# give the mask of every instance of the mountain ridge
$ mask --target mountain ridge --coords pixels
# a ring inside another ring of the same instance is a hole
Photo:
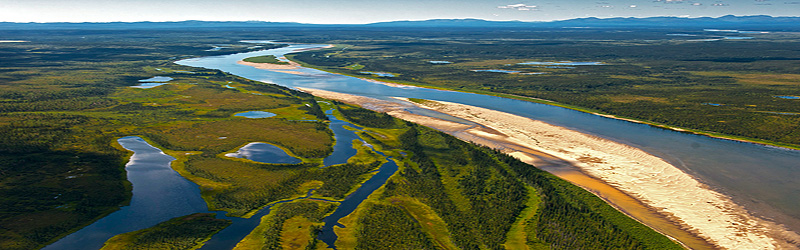
[[[381,28],[386,27],[409,28],[431,28],[435,27],[456,28],[558,28],[577,27],[600,28],[627,27],[655,28],[684,27],[725,28],[757,28],[773,30],[800,30],[800,17],[791,16],[777,17],[765,15],[741,16],[727,15],[719,17],[700,17],[694,18],[667,16],[661,16],[641,18],[631,17],[603,18],[592,17],[550,21],[496,21],[472,18],[454,19],[403,20],[362,24],[318,24],[291,22],[248,21],[202,21],[196,20],[161,22],[144,21],[140,22],[56,22],[42,23],[0,22],[0,29],[10,30],[19,29],[144,29],[199,28],[270,28],[293,27],[368,27]]]

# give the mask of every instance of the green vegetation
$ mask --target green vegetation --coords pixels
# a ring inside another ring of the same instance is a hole
[[[122,234],[116,236],[108,240],[101,250],[111,250],[164,249],[175,250],[184,249],[188,250],[200,248],[212,235],[230,225],[232,222],[228,220],[216,219],[214,214],[199,213],[186,216],[178,217],[158,224],[150,228]]]
[[[124,166],[130,153],[115,142],[118,137],[133,135],[148,135],[153,140],[168,141],[168,135],[159,133],[156,128],[172,123],[178,128],[192,124],[208,124],[234,122],[242,119],[230,117],[233,112],[275,108],[285,109],[305,107],[301,101],[312,97],[272,85],[249,81],[220,72],[179,66],[171,63],[171,58],[189,55],[196,56],[215,55],[248,51],[250,46],[234,46],[221,52],[205,51],[207,44],[222,43],[218,38],[206,38],[202,32],[164,33],[158,40],[141,36],[148,32],[109,31],[105,32],[62,32],[58,34],[41,31],[10,32],[0,31],[6,36],[17,36],[36,42],[0,45],[0,57],[4,57],[0,72],[0,198],[0,249],[37,249],[116,210],[130,199],[130,186],[125,177]],[[319,144],[308,147],[289,144],[284,146],[305,155],[330,151],[330,134],[322,123],[322,129],[318,134]],[[170,84],[150,89],[134,89],[128,87],[153,76],[167,76],[174,79]],[[247,131],[234,131],[231,135],[238,144],[212,145],[208,152],[241,146],[245,140],[235,137]],[[293,127],[306,130],[320,126],[308,123],[297,127],[291,121],[281,121],[271,125]],[[264,95],[260,96],[222,87],[234,84]],[[212,144],[210,139],[198,137],[196,143],[204,140]],[[192,143],[184,138],[176,142]],[[308,137],[315,132],[302,132]],[[263,45],[268,48],[282,45]],[[307,113],[298,109],[297,114]]]
[[[360,183],[366,179],[364,175],[377,168],[383,163],[380,161],[375,161],[369,164],[345,164],[337,165],[325,168],[320,174],[318,179],[324,183],[320,188],[316,190],[316,194],[341,200],[350,192],[353,191],[356,184]]]
[[[421,229],[419,223],[412,218],[402,209],[396,206],[384,205],[372,205],[360,219],[359,223],[362,228],[357,234],[358,242],[355,249],[436,249],[432,241]]]
[[[249,249],[316,249],[317,242],[316,237],[317,231],[322,225],[321,221],[327,213],[332,213],[335,207],[329,203],[316,201],[302,200],[297,202],[279,204],[273,207],[269,215],[263,217],[258,227],[239,244],[234,248],[238,250]]]
[[[290,63],[282,61],[281,61],[277,59],[274,55],[268,55],[264,56],[251,57],[243,59],[243,61],[247,62],[256,63],[265,63],[283,65],[287,65]]]
[[[393,128],[397,125],[395,119],[391,116],[384,113],[380,113],[358,107],[346,106],[339,105],[338,110],[345,118],[351,121],[356,124],[362,125],[367,127],[378,128]],[[342,104],[338,102],[334,103]]]
[[[500,152],[466,143],[441,132],[407,123],[398,125],[395,129],[366,129],[371,132],[360,134],[363,139],[388,155],[396,155],[403,159],[400,171],[366,201],[347,219],[342,220],[349,229],[343,230],[339,240],[346,242],[356,241],[355,248],[376,249],[390,249],[398,247],[397,242],[410,242],[420,249],[444,248],[481,249],[502,249],[509,235],[533,249],[594,249],[598,248],[619,249],[681,249],[681,247],[660,234],[619,212],[590,193]],[[406,152],[406,157],[400,156],[398,152]],[[345,248],[351,243],[342,243]]]
[[[339,221],[347,227],[337,229],[337,247],[344,249],[406,249],[410,247],[416,249],[499,249],[516,244],[535,249],[599,249],[682,249],[678,245],[649,228],[640,224],[606,204],[591,193],[499,152],[464,142],[438,131],[395,120],[391,129],[366,127],[359,135],[378,150],[399,160],[400,170],[380,189],[363,202],[355,212]],[[316,248],[322,244],[309,235],[321,220],[321,216],[333,211],[333,206],[324,202],[311,200],[299,200],[294,202],[278,204],[253,232],[239,245],[238,249]],[[302,190],[317,186],[315,197],[341,198],[346,193],[352,191],[368,172],[378,166],[380,157],[376,154],[365,154],[361,147],[356,161],[305,173],[311,181],[295,187]],[[363,111],[349,113],[350,122],[377,115]],[[335,102],[338,110],[360,110],[355,107]],[[341,188],[329,188],[325,185],[337,185]],[[328,204],[325,210],[318,204]],[[345,112],[334,113],[345,117]]]
[[[177,158],[172,168],[198,185],[209,207],[244,217],[265,206],[300,196],[315,188],[314,198],[341,199],[358,187],[385,159],[362,145],[348,163],[321,169],[322,157],[330,154],[333,141],[322,106],[336,109],[335,114],[366,129],[357,134],[377,150],[397,160],[400,170],[344,223],[351,234],[340,234],[340,241],[358,248],[394,248],[405,242],[419,248],[466,249],[498,249],[513,242],[533,247],[674,249],[679,247],[663,236],[621,214],[590,193],[493,150],[481,148],[436,131],[397,120],[386,115],[339,103],[318,103],[313,96],[274,85],[239,78],[219,71],[173,65],[174,59],[251,51],[250,45],[236,42],[270,36],[304,42],[339,41],[358,44],[323,60],[323,52],[304,52],[295,58],[335,70],[361,70],[398,73],[398,80],[469,90],[521,94],[511,90],[524,85],[529,75],[493,75],[468,71],[475,68],[493,68],[501,63],[522,61],[492,46],[503,45],[503,50],[522,46],[512,41],[467,42],[482,33],[467,33],[460,42],[389,42],[399,34],[415,36],[440,32],[375,33],[376,40],[362,40],[362,31],[307,31],[259,30],[229,32],[217,30],[214,38],[205,30],[154,33],[150,31],[0,31],[2,36],[35,42],[0,44],[0,171],[0,249],[37,249],[114,211],[130,199],[130,187],[125,180],[124,165],[130,153],[114,142],[121,136],[138,135]],[[277,204],[241,247],[317,249],[321,245],[315,238],[321,219],[335,209],[334,203],[311,200]],[[108,243],[161,248],[193,248],[228,223],[201,214],[167,221],[153,228],[119,236]],[[250,142],[271,142],[304,161],[299,164],[265,164],[223,156]],[[646,68],[616,60],[610,67],[586,68],[587,72],[552,69],[551,75],[588,82],[599,76],[626,81],[620,74]],[[564,81],[564,90],[555,85],[526,94],[567,102],[544,94],[577,98],[593,96],[575,82]],[[763,89],[782,89],[781,95],[800,95],[788,90],[794,73],[784,71],[780,77],[770,77]],[[128,88],[139,80],[157,76],[173,77],[169,84],[149,89]],[[710,85],[704,80],[720,80],[721,68],[690,73],[700,86]],[[557,53],[583,48],[584,42],[565,42],[554,45],[538,44]],[[237,112],[261,110],[278,114],[273,118],[251,119],[231,116]],[[439,54],[454,64],[432,66],[426,61]],[[542,54],[517,50],[513,56],[548,58]],[[236,44],[220,51],[205,51],[211,44]],[[753,73],[736,76],[751,82],[766,81]],[[498,86],[484,86],[474,78],[479,75]],[[402,54],[422,48],[437,49],[410,54]],[[785,100],[773,99],[776,110]],[[577,60],[578,52],[562,54]],[[646,79],[662,77],[650,72]],[[683,71],[675,71],[678,78],[685,77]],[[610,70],[604,76],[594,70]],[[777,116],[759,111],[758,115]]]
[[[800,118],[797,100],[781,99],[774,96],[800,95],[797,89],[800,67],[796,64],[800,45],[796,36],[772,34],[757,35],[756,39],[745,41],[693,42],[666,39],[663,34],[678,31],[655,30],[639,30],[626,34],[602,30],[563,32],[535,32],[524,34],[501,33],[507,41],[480,39],[486,37],[479,36],[470,41],[463,39],[464,33],[450,39],[432,40],[358,40],[336,41],[353,45],[346,50],[309,51],[291,56],[294,60],[328,71],[357,76],[378,79],[374,76],[356,75],[351,70],[352,65],[362,65],[359,70],[397,73],[397,78],[379,80],[496,95],[551,104],[588,112],[597,112],[645,121],[656,126],[684,128],[694,132],[790,147],[800,148]],[[520,65],[529,61],[551,62],[566,61],[601,61],[606,65],[584,66]],[[483,69],[500,69],[542,74],[509,74],[471,71]],[[450,64],[432,64],[427,61],[440,59],[454,62]],[[690,31],[701,36],[713,36],[713,33]]]

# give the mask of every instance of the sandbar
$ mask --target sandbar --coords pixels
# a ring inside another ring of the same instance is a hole
[[[308,48],[296,49],[291,52],[298,52],[314,50],[324,49],[328,48],[332,48],[335,46],[333,45],[326,45],[326,46],[315,48]]]
[[[242,61],[238,61],[237,64],[249,66],[254,67],[259,69],[272,70],[288,70],[299,69],[300,65],[297,63],[292,61],[288,61],[289,64],[284,64],[262,63],[255,63]]]
[[[463,139],[492,147],[504,144],[521,146],[525,149],[503,151],[530,163],[538,160],[531,152],[538,152],[558,158],[578,168],[583,172],[594,177],[650,207],[671,221],[719,248],[730,249],[797,249],[800,236],[775,223],[752,215],[725,195],[715,191],[683,171],[661,159],[631,146],[520,116],[468,105],[439,101],[401,104],[364,97],[315,89],[297,88],[316,96],[342,101],[389,114],[399,118],[441,130]],[[479,124],[481,126],[469,125],[408,113],[403,105],[413,105],[443,113]]]

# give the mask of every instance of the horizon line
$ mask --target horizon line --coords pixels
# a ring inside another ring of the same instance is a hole
[[[597,19],[601,20],[616,19],[637,19],[660,18],[671,18],[694,19],[708,18],[717,19],[730,16],[739,18],[744,17],[760,17],[783,18],[800,18],[800,16],[775,16],[763,14],[761,15],[740,15],[740,16],[729,14],[730,15],[710,16],[697,16],[695,17],[682,15],[678,16],[674,15],[667,15],[643,17],[628,16],[608,17],[585,17],[539,21],[507,20],[493,20],[478,18],[467,17],[463,18],[443,18],[421,19],[401,19],[395,20],[364,23],[310,23],[286,21],[249,20],[200,20],[194,19],[167,21],[150,21],[146,20],[134,21],[90,21],[74,22],[66,21],[44,22],[37,22],[33,21],[29,22],[0,21],[0,23],[31,24],[99,24],[122,23],[169,23],[192,22],[206,22],[253,23],[285,23],[311,25],[363,25],[398,22],[418,22],[444,20],[471,20],[493,22],[510,22],[533,23],[544,23],[585,19]]]

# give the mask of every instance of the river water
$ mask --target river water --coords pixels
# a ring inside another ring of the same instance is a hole
[[[199,195],[199,186],[183,178],[176,172],[170,168],[170,163],[174,158],[165,154],[160,150],[147,144],[144,140],[138,137],[123,137],[117,141],[125,148],[135,152],[126,166],[128,180],[133,184],[132,197],[130,204],[84,228],[44,248],[48,250],[55,249],[98,249],[102,247],[104,242],[115,235],[150,227],[158,223],[177,217],[200,212],[208,212],[206,204]]]
[[[292,88],[299,87],[320,89],[392,101],[391,97],[418,98],[454,102],[496,110],[526,117],[637,147],[649,153],[662,158],[718,191],[731,197],[740,204],[762,216],[773,219],[795,231],[800,231],[800,188],[800,151],[779,148],[694,135],[594,115],[558,107],[504,98],[468,93],[412,87],[396,87],[365,80],[307,68],[298,69],[291,73],[257,69],[235,63],[247,57],[266,55],[282,56],[296,51],[323,47],[325,45],[305,44],[292,44],[287,47],[263,51],[181,60],[178,64],[219,70],[253,80],[276,84]],[[427,113],[431,112],[409,107],[409,111],[416,113]]]
[[[140,137],[124,137],[117,140],[119,144],[134,153],[126,166],[127,178],[133,185],[131,204],[44,248],[48,250],[100,249],[107,240],[116,235],[147,228],[172,218],[200,212],[211,212],[217,214],[217,218],[230,220],[234,223],[214,235],[201,249],[231,249],[258,226],[263,216],[269,214],[273,205],[309,198],[314,190],[309,190],[305,196],[289,200],[285,200],[268,205],[249,218],[228,217],[222,211],[209,211],[207,205],[201,197],[199,186],[184,178],[171,168],[171,162],[176,159],[165,154],[161,150],[150,145]],[[397,171],[398,167],[391,158],[387,158],[388,162],[383,164],[376,173],[340,203],[334,213],[325,218],[320,238],[325,243],[333,247],[337,237],[333,230],[333,226],[343,226],[336,222],[356,209],[369,195],[380,187]],[[354,132],[345,128],[363,129],[350,123],[337,119],[329,109],[330,128],[334,131],[336,141],[333,153],[324,159],[325,166],[345,163],[358,152],[353,147],[353,141],[360,138]],[[239,151],[252,160],[267,163],[298,163],[298,159],[288,155],[279,148],[268,144],[249,144]],[[267,149],[244,149],[254,146],[267,146]]]

